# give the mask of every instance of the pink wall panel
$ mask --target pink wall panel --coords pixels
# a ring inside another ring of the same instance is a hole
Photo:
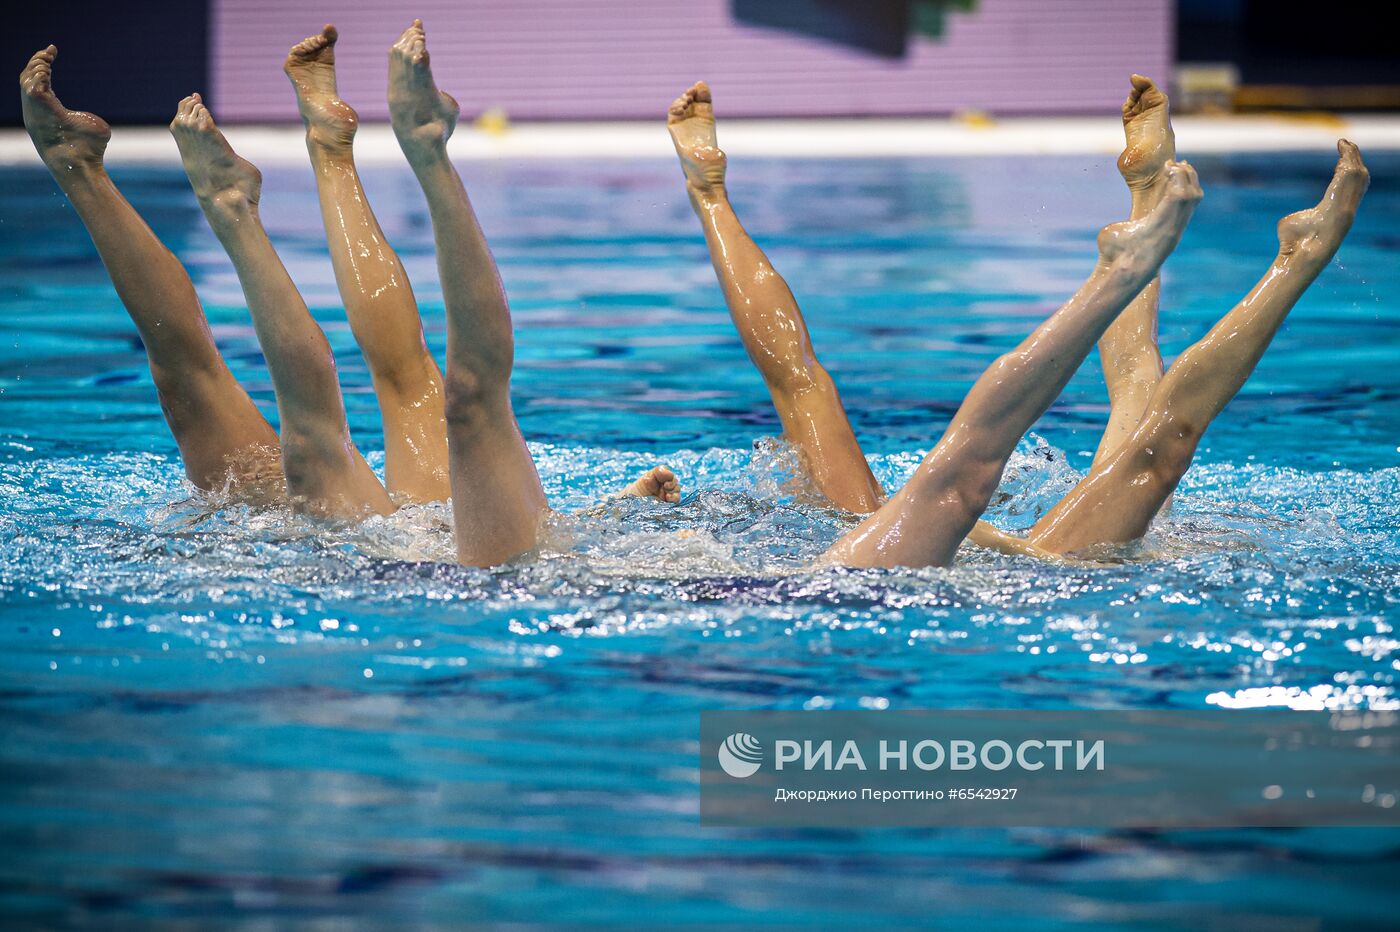
[[[296,120],[296,110],[280,65],[288,46],[331,20],[341,29],[338,57],[341,94],[367,119],[385,119],[386,48],[414,15],[424,19],[439,85],[457,96],[468,115],[499,105],[516,119],[656,118],[674,95],[699,77],[710,81],[724,116],[891,115],[945,114],[964,107],[1004,113],[1100,112],[1120,104],[1130,71],[1140,71],[1165,80],[1171,58],[1172,0],[982,0],[974,13],[950,13],[947,33],[940,39],[913,38],[906,58],[891,60],[773,29],[734,22],[728,0],[417,0],[408,4],[381,0],[214,0],[212,35],[214,101],[221,119],[250,121]]]

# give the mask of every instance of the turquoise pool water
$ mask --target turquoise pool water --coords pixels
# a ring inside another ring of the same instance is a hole
[[[1167,520],[1118,564],[1063,569],[967,551],[953,569],[912,572],[796,571],[849,521],[783,497],[784,450],[754,441],[776,433],[776,417],[730,326],[673,164],[658,162],[467,164],[464,168],[514,302],[518,344],[515,404],[555,505],[583,509],[647,463],[668,461],[687,483],[680,507],[635,501],[559,522],[539,557],[492,573],[454,567],[445,509],[418,508],[350,530],[323,532],[292,516],[191,503],[133,331],[77,221],[41,169],[0,170],[0,910],[33,921],[108,924],[150,919],[338,921],[375,928],[421,921],[983,923],[1037,927],[1241,926],[1390,925],[1400,835],[1386,831],[1097,832],[1036,830],[820,832],[701,829],[697,817],[699,709],[1170,707],[1395,707],[1400,607],[1400,186],[1400,155],[1371,155],[1372,189],[1341,257],[1302,301],[1247,388],[1211,430]],[[739,161],[732,193],[749,226],[793,285],[879,475],[892,488],[911,471],[979,371],[1062,300],[1090,268],[1096,228],[1122,215],[1126,199],[1109,159]],[[1332,167],[1327,154],[1196,159],[1207,195],[1164,282],[1163,344],[1173,356],[1252,285],[1273,255],[1276,218],[1317,201]],[[177,168],[128,168],[114,173],[131,199],[192,271],[226,358],[271,416],[272,392],[233,276]],[[370,384],[338,305],[307,169],[268,170],[263,216],[337,352],[356,438],[379,465],[382,446]],[[1092,359],[1017,454],[991,517],[1006,526],[1028,525],[1086,467],[1107,407]],[[430,345],[440,353],[445,333],[425,208],[408,171],[374,168],[365,183],[421,297]]]

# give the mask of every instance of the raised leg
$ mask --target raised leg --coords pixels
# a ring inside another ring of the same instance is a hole
[[[1292,307],[1331,260],[1351,226],[1361,198],[1369,184],[1369,174],[1355,145],[1343,139],[1338,146],[1340,157],[1332,180],[1319,206],[1283,217],[1278,228],[1281,250],[1268,271],[1248,295],[1207,334],[1176,360],[1152,395],[1138,427],[1128,439],[1032,528],[1029,539],[1035,546],[1056,553],[1070,553],[1098,544],[1133,540],[1144,534],[1160,507],[1188,469],[1203,432],[1245,383]]]
[[[1155,276],[1100,338],[1098,349],[1110,398],[1111,412],[1094,460],[1100,462],[1127,439],[1138,423],[1152,393],[1162,378],[1163,366],[1157,339],[1160,286],[1160,276]],[[1117,163],[1131,193],[1130,220],[1141,219],[1157,205],[1165,189],[1167,164],[1175,157],[1174,134],[1170,125],[1168,97],[1149,78],[1135,74],[1131,78],[1132,87],[1122,109],[1126,146]]]
[[[184,98],[170,127],[202,210],[235,266],[277,395],[281,429],[283,469],[293,503],[313,513],[336,517],[361,517],[370,512],[385,514],[394,510],[390,498],[351,441],[331,349],[277,255],[260,222],[258,207],[261,177],[256,168],[233,152],[198,95]]]
[[[712,260],[732,318],[749,355],[765,380],[787,438],[799,448],[810,476],[824,496],[842,508],[866,514],[883,502],[884,494],[861,451],[833,381],[816,357],[803,316],[788,286],[743,227],[729,201],[725,185],[726,158],[717,146],[711,92],[701,81],[670,105],[668,127],[684,170],[689,198],[702,224]]]
[[[369,204],[353,160],[352,147],[358,115],[337,96],[334,65],[335,27],[329,26],[292,48],[283,67],[294,87],[306,129],[306,143],[316,177],[319,200],[337,285],[354,335],[368,364],[384,427],[386,457],[385,474],[389,491],[415,501],[444,500],[450,495],[442,375],[425,344],[418,308],[404,266],[384,235]]]
[[[1178,241],[1201,193],[1193,170],[1183,162],[1169,167],[1167,191],[1156,209],[1143,219],[1106,226],[1099,236],[1100,257],[1093,273],[1079,290],[1013,351],[1000,358],[975,382],[945,433],[907,484],[873,515],[838,541],[824,557],[829,562],[865,566],[946,566],[987,505],[998,484],[1006,462],[1022,434],[1043,414],[1114,318],[1147,283]]]
[[[1161,275],[1157,276],[1135,297],[1099,340],[1098,350],[1110,399],[1110,414],[1095,455],[1094,464],[1099,465],[1133,433],[1164,371],[1157,340]],[[1135,74],[1131,78],[1131,88],[1122,108],[1126,145],[1116,164],[1131,194],[1130,221],[1144,218],[1160,200],[1166,184],[1166,167],[1175,156],[1175,142],[1169,116],[1169,100],[1150,78]],[[1026,538],[1001,531],[984,521],[978,521],[967,537],[976,545],[1005,553],[1046,558],[1054,556],[1040,550]]]
[[[51,71],[58,50],[52,45],[34,55],[20,77],[24,121],[39,154],[87,228],[122,301],[143,339],[162,410],[180,451],[188,479],[202,490],[229,489],[257,499],[280,494],[277,435],[232,375],[216,347],[192,283],[178,260],[158,239],[122,195],[104,169],[103,156],[111,131],[106,123],[92,114],[67,110],[52,92]]]
[[[390,50],[389,104],[394,132],[425,193],[433,226],[448,326],[446,406],[452,498],[458,559],[466,565],[490,566],[512,558],[534,546],[547,503],[532,459],[511,409],[509,383],[513,360],[513,336],[508,304],[495,264],[460,177],[447,157],[446,144],[459,114],[456,100],[438,90],[432,77],[421,20],[415,20]]]

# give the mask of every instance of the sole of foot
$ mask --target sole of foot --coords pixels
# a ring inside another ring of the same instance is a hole
[[[291,81],[296,92],[299,110],[305,124],[309,143],[335,149],[350,147],[358,125],[357,113],[337,95],[334,48],[339,35],[334,25],[327,23],[320,33],[310,36],[291,48],[284,63],[284,71]]]
[[[718,146],[711,90],[702,80],[694,85],[669,105],[667,126],[690,188],[699,193],[715,192],[723,188],[727,164],[726,156]]]
[[[182,100],[170,127],[180,152],[186,173],[201,204],[222,208],[256,207],[260,195],[261,175],[257,168],[236,154],[218,128],[199,94],[194,94]]]
[[[52,87],[52,72],[57,53],[56,46],[51,45],[33,54],[20,77],[22,110],[25,127],[42,159],[54,171],[70,171],[81,165],[100,166],[111,135],[110,126],[94,114],[66,109],[56,96]]]
[[[1122,109],[1126,146],[1118,160],[1118,169],[1129,187],[1135,190],[1149,190],[1163,182],[1165,165],[1175,158],[1175,138],[1170,122],[1169,98],[1150,78],[1135,73],[1131,78],[1132,87]]]
[[[415,20],[391,47],[389,53],[389,93],[388,98],[392,127],[403,149],[409,154],[444,146],[454,130],[460,110],[457,101],[450,95],[438,89],[432,75],[422,20]]]

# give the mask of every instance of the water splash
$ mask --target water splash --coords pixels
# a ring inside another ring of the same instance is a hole
[[[1393,489],[1400,471],[1309,473],[1278,467],[1202,465],[1187,478],[1172,510],[1144,540],[1100,554],[1100,563],[1054,567],[965,546],[954,568],[915,570],[813,569],[812,562],[857,519],[815,503],[791,480],[792,452],[766,442],[751,450],[679,451],[665,458],[688,484],[680,505],[607,496],[655,458],[618,451],[543,445],[533,450],[558,510],[537,551],[491,571],[455,566],[447,505],[418,505],[352,526],[331,525],[283,510],[217,502],[195,494],[164,456],[122,454],[0,464],[0,534],[6,539],[0,589],[9,611],[26,618],[56,613],[69,633],[36,645],[31,633],[7,628],[4,636],[26,661],[72,665],[86,654],[119,649],[111,631],[137,629],[160,637],[167,652],[174,637],[226,661],[357,637],[366,669],[382,656],[384,639],[436,640],[438,654],[392,649],[395,664],[472,663],[474,654],[513,655],[518,639],[591,638],[722,637],[755,658],[767,650],[807,668],[803,679],[839,675],[820,657],[831,651],[900,661],[872,678],[865,694],[883,694],[940,655],[981,657],[959,676],[995,705],[1023,691],[1074,703],[1132,704],[1152,679],[1151,691],[1191,705],[1240,692],[1257,704],[1260,689],[1338,687],[1333,701],[1377,706],[1394,701],[1389,618],[1400,595]],[[1033,435],[1016,451],[988,518],[1011,527],[1028,525],[1078,479],[1063,453]],[[873,458],[876,474],[892,485],[913,469],[918,453]],[[444,633],[463,623],[488,643],[450,644]],[[1095,669],[1126,664],[1152,672],[1103,681]],[[925,687],[912,687],[905,702],[934,700]]]

